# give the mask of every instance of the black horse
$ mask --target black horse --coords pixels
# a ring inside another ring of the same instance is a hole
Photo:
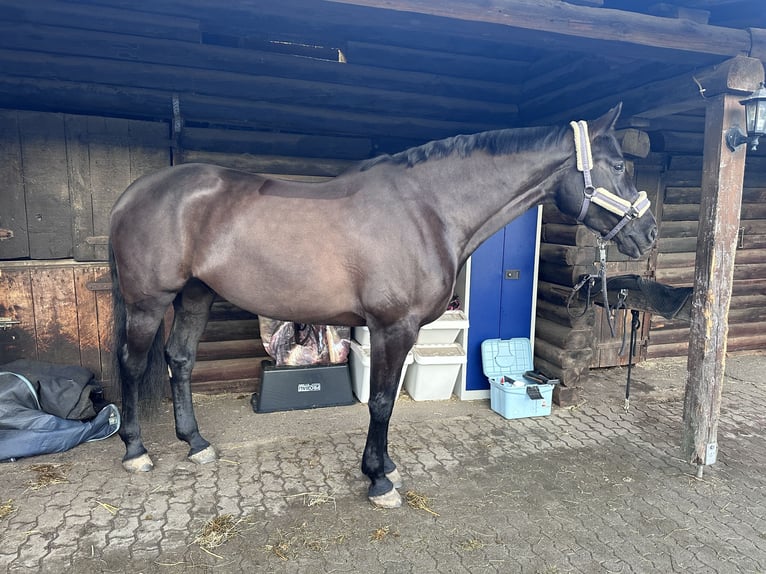
[[[399,507],[401,476],[388,454],[388,430],[401,368],[421,326],[441,316],[452,296],[458,271],[477,247],[500,228],[535,205],[548,200],[598,233],[613,235],[620,251],[635,258],[650,248],[656,236],[656,225],[644,193],[639,193],[626,173],[622,153],[613,131],[621,105],[591,123],[567,126],[497,130],[436,141],[395,154],[364,161],[332,180],[309,184],[272,179],[211,165],[187,164],[167,168],[137,180],[116,200],[110,219],[110,263],[113,281],[115,355],[122,392],[122,437],[127,449],[122,465],[129,471],[149,471],[153,466],[141,439],[137,413],[138,400],[160,396],[169,365],[177,437],[191,445],[189,457],[198,464],[215,460],[216,453],[199,432],[192,405],[190,377],[198,345],[215,293],[245,310],[273,318],[310,323],[369,326],[371,334],[370,424],[361,468],[371,481],[368,498],[379,507]],[[174,305],[174,322],[167,342],[163,341],[162,319],[170,303]],[[598,193],[625,209],[605,208],[594,200]]]

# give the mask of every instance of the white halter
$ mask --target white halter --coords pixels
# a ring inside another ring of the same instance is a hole
[[[593,166],[593,162],[587,125],[587,121],[571,121],[570,125],[574,132],[574,140],[576,153],[577,169],[583,173],[585,186],[583,203],[577,221],[582,222],[586,215],[591,202],[617,215],[623,217],[607,235],[602,237],[602,241],[609,241],[631,220],[642,216],[649,210],[650,202],[645,191],[640,191],[637,199],[632,203],[601,187],[595,188],[592,182],[590,173]]]

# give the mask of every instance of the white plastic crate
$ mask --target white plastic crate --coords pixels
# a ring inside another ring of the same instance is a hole
[[[361,345],[355,341],[351,341],[350,346],[349,363],[351,370],[351,375],[352,389],[355,395],[360,402],[365,403],[369,402],[370,388],[370,377],[371,373],[370,368],[371,363],[370,354],[370,347]],[[400,394],[403,382],[409,365],[413,363],[413,355],[411,351],[406,357],[396,395],[397,399]]]
[[[404,384],[407,391],[413,400],[419,401],[436,400],[445,400],[450,398],[461,368],[466,362],[466,355],[461,345],[457,343],[449,344],[417,345],[412,350],[414,360],[413,364],[408,368]]]

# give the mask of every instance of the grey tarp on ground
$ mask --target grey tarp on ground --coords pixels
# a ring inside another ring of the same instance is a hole
[[[19,361],[0,366],[0,461],[68,450],[81,443],[106,438],[118,431],[120,424],[119,411],[115,405],[107,404],[97,412],[90,398],[91,392],[99,388],[86,369],[66,367],[28,361]]]

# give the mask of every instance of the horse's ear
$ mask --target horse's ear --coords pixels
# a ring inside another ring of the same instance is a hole
[[[614,128],[618,118],[619,118],[622,107],[622,102],[620,102],[605,114],[597,119],[589,123],[589,131],[591,138],[593,138],[604,133]]]

